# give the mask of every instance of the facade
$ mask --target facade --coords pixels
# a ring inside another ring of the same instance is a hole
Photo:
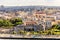
[[[14,26],[14,31],[18,32],[19,30],[30,31],[28,32],[33,31],[42,31],[43,30],[43,26],[41,24],[39,25],[19,25],[15,27]]]

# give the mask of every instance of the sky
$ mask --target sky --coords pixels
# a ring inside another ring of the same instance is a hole
[[[34,6],[38,5],[51,6],[60,6],[60,0],[0,0],[0,5],[9,6],[31,6],[36,5]]]

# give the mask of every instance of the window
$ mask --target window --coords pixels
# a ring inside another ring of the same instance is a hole
[[[36,17],[38,17],[37,14]]]
[[[45,16],[42,17],[45,18]]]

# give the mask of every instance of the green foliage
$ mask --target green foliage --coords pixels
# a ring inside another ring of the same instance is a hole
[[[12,26],[12,23],[8,20],[6,20],[0,19],[0,27],[3,26]]]
[[[17,33],[20,34],[26,34],[28,32],[21,30]]]
[[[15,25],[21,25],[23,23],[21,22],[16,22]]]
[[[13,24],[8,20],[4,20],[3,22],[3,26],[12,26]]]
[[[17,34],[17,32],[13,31],[12,34]]]
[[[3,26],[3,21],[4,20],[0,19],[0,27]]]
[[[60,29],[60,26],[58,25],[53,25],[52,27],[55,29]]]
[[[22,19],[20,18],[15,18],[10,20],[0,19],[0,27],[10,27],[8,28],[18,25],[23,24]]]
[[[51,29],[45,31],[41,31],[40,33],[46,35],[60,35],[60,25],[53,25]]]
[[[15,18],[11,20],[10,20],[13,25],[14,23],[14,26],[19,25],[24,23],[22,22],[21,18]]]

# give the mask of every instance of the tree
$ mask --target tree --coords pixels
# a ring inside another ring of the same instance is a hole
[[[0,27],[10,27],[8,28],[18,25],[23,24],[22,19],[20,18],[15,18],[10,20],[5,19],[7,20],[3,19],[0,19]]]
[[[12,26],[13,24],[8,20],[3,20],[3,26]]]
[[[0,19],[0,26],[3,26],[3,21],[4,20]]]
[[[53,25],[52,28],[59,29],[60,29],[60,26],[58,25]]]
[[[10,20],[13,25],[14,23],[14,26],[18,25],[23,24],[22,19],[20,18],[15,18]]]

